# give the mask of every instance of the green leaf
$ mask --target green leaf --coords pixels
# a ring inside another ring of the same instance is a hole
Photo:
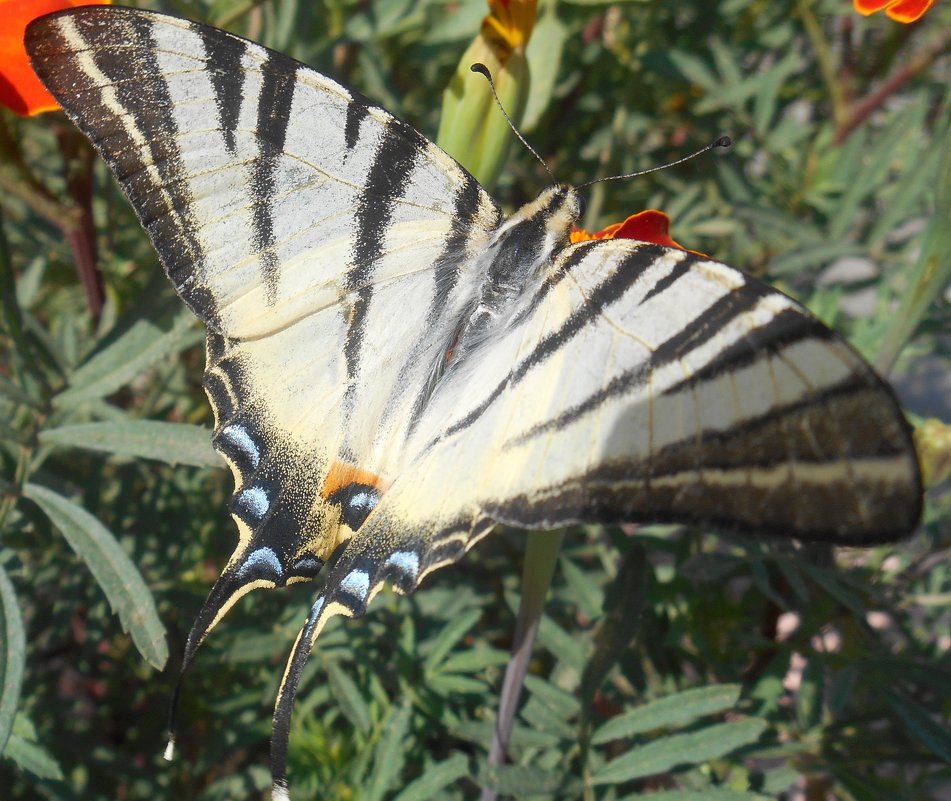
[[[695,765],[723,757],[738,749],[756,742],[768,725],[765,720],[752,718],[744,720],[716,724],[691,733],[674,735],[656,740],[628,752],[608,762],[594,774],[591,780],[593,784],[616,784],[647,776],[659,774],[680,766]]]
[[[935,718],[931,712],[902,694],[894,691],[886,691],[886,698],[889,705],[911,734],[935,754],[951,765],[951,734],[945,726]]]
[[[858,617],[865,617],[865,605],[859,596],[848,590],[838,578],[828,570],[803,561],[800,566],[802,571],[817,584],[821,587],[834,599],[847,608]]]
[[[2,755],[12,760],[20,768],[32,773],[36,776],[43,779],[62,780],[63,774],[57,762],[46,749],[35,743],[30,742],[15,734],[11,734]]]
[[[568,35],[566,27],[557,17],[554,3],[541,5],[526,51],[531,77],[531,88],[524,113],[522,128],[523,133],[531,131],[539,122],[551,102],[560,73],[560,68],[565,42]]]
[[[2,754],[21,768],[32,773],[39,778],[57,780],[63,780],[63,774],[57,762],[46,749],[36,743],[36,732],[32,722],[22,713],[18,713],[14,721],[13,728]]]
[[[393,801],[430,801],[437,792],[469,774],[468,760],[462,755],[458,753],[448,759],[437,764],[424,772],[422,776],[412,782],[393,799]]]
[[[167,660],[168,653],[164,629],[158,617],[153,596],[136,568],[111,532],[86,510],[50,489],[36,484],[26,484],[23,495],[36,503],[64,536],[74,551],[84,560],[105,594],[113,610],[118,613],[123,629],[129,632],[136,647],[146,660],[156,668],[161,669]]]
[[[56,406],[65,407],[108,395],[125,385],[162,359],[180,351],[199,339],[194,328],[194,316],[186,309],[181,309],[169,323],[162,324],[151,319],[138,319],[118,338],[96,353],[70,376],[70,387],[53,399]]]
[[[20,696],[25,659],[25,637],[22,619],[14,588],[4,569],[0,566],[0,648],[0,754],[4,751],[12,730]]]
[[[475,648],[453,654],[446,658],[438,668],[440,673],[475,673],[490,667],[505,665],[512,656],[504,651],[481,645]]]
[[[326,662],[328,678],[334,691],[334,696],[346,715],[361,732],[370,732],[372,721],[370,710],[361,692],[349,675],[344,671],[336,660],[330,660]]]
[[[424,668],[427,673],[436,671],[447,655],[468,632],[481,616],[481,612],[477,610],[472,610],[460,616],[445,626],[435,640],[424,662]]]
[[[839,241],[830,241],[813,244],[798,243],[790,250],[776,257],[770,264],[770,273],[776,277],[796,275],[808,271],[816,271],[835,260],[845,257],[863,255],[864,247],[849,242]]]
[[[559,772],[544,768],[524,766],[510,766],[486,765],[480,774],[481,782],[494,788],[499,794],[519,798],[537,797],[541,794],[576,795],[580,785],[580,781],[570,779]]]
[[[429,677],[427,681],[430,690],[444,697],[449,697],[453,695],[467,693],[482,694],[486,688],[485,682],[465,675],[441,672]]]
[[[579,713],[580,702],[574,694],[566,691],[536,676],[530,674],[525,677],[525,687],[531,694],[557,713],[567,719]]]
[[[741,791],[710,788],[702,790],[675,790],[655,792],[648,795],[636,795],[626,796],[620,801],[756,801],[769,801],[774,797],[750,791]]]
[[[593,620],[601,616],[604,605],[604,592],[597,584],[593,575],[581,569],[563,554],[558,562],[563,575],[580,609],[589,619]]]
[[[543,616],[539,624],[538,642],[555,656],[580,671],[584,669],[587,655],[585,643],[577,638],[573,637],[560,627],[548,616]]]
[[[44,444],[75,447],[121,455],[158,460],[173,465],[181,464],[199,467],[223,467],[224,463],[211,446],[210,440],[211,432],[205,427],[185,424],[146,420],[128,420],[120,422],[96,422],[59,427],[40,432],[39,439]]]
[[[592,736],[592,744],[601,744],[664,727],[683,726],[705,716],[733,709],[739,699],[742,687],[738,683],[695,688],[661,698],[613,718],[597,729]]]
[[[847,189],[836,205],[836,212],[827,231],[830,241],[837,241],[843,238],[855,221],[858,208],[865,199],[879,190],[895,160],[895,155],[905,150],[911,132],[920,129],[922,116],[927,112],[924,103],[919,99],[900,114],[895,114],[883,132],[876,137],[873,147],[863,152],[862,168],[849,173],[849,179],[845,185]]]
[[[562,745],[560,738],[547,732],[541,732],[516,723],[513,727],[509,742],[510,747],[514,749],[527,748],[549,748]],[[494,722],[470,720],[456,724],[450,727],[450,731],[453,736],[475,744],[480,747],[487,748],[492,738],[495,728]]]
[[[373,762],[374,766],[367,794],[368,801],[380,801],[388,789],[396,784],[405,761],[406,739],[412,708],[408,700],[404,700],[399,706],[392,709],[383,725],[382,735],[377,745]]]

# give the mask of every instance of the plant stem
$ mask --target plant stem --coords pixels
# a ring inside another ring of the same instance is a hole
[[[811,7],[811,0],[798,0],[797,6],[807,34],[813,47],[821,74],[831,101],[833,118],[837,129],[841,126],[846,116],[846,103],[844,90],[839,79],[839,71],[827,39]]]
[[[563,539],[563,532],[528,532],[522,580],[522,588],[511,658],[507,666],[500,696],[499,711],[488,760],[489,766],[496,766],[504,763],[515,716],[544,605],[554,572]],[[494,789],[484,788],[479,801],[495,801],[497,795]]]

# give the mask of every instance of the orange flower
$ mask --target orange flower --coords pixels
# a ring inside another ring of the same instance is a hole
[[[573,243],[591,240],[625,238],[654,243],[683,250],[687,250],[669,236],[670,219],[665,213],[655,210],[646,210],[630,216],[625,221],[611,225],[597,232],[593,233],[577,228],[571,231],[569,240]]]
[[[524,51],[534,25],[537,4],[536,0],[487,0],[491,13],[482,20],[481,33],[495,51],[503,66],[513,50]]]
[[[855,10],[865,16],[884,10],[891,19],[904,23],[908,23],[916,21],[930,9],[936,0],[853,0]]]
[[[21,115],[30,116],[46,111],[57,110],[59,106],[33,72],[23,44],[24,32],[28,23],[36,18],[55,11],[76,6],[95,4],[109,4],[109,0],[75,0],[0,0],[0,99],[0,103]]]

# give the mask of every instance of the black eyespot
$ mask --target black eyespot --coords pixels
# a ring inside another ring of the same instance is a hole
[[[341,506],[341,521],[354,531],[358,530],[379,501],[380,493],[378,488],[372,485],[353,482],[338,489],[327,497],[328,501]]]

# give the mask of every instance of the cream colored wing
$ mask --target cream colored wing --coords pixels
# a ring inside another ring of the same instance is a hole
[[[551,528],[577,521],[703,523],[718,528],[852,544],[892,539],[910,533],[920,517],[922,489],[910,430],[889,388],[843,340],[786,296],[728,266],[682,251],[626,239],[571,246],[519,297],[495,331],[481,335],[475,348],[448,366],[405,447],[412,458],[336,562],[296,644],[279,693],[271,752],[278,796],[283,785],[287,734],[296,683],[311,648],[329,616],[360,615],[386,580],[402,592],[412,592],[427,573],[457,560],[498,521],[526,528]]]
[[[920,515],[921,487],[910,432],[890,391],[848,346],[789,298],[731,268],[680,250],[621,240],[567,246],[568,231],[581,213],[578,195],[555,185],[507,220],[472,177],[418,133],[349,90],[285,57],[223,32],[151,13],[89,7],[48,17],[31,25],[26,40],[38,73],[110,165],[130,197],[180,295],[209,327],[205,384],[216,413],[215,445],[232,464],[237,486],[230,508],[239,529],[239,545],[201,611],[186,648],[185,666],[207,632],[243,591],[312,577],[332,550],[348,537],[294,647],[277,700],[272,755],[276,798],[286,797],[285,765],[291,706],[304,661],[329,616],[360,614],[386,580],[409,593],[428,572],[456,560],[498,521],[542,529],[577,521],[675,521],[845,543],[878,541],[910,532]]]
[[[148,232],[179,295],[209,328],[205,385],[216,415],[214,445],[231,464],[237,483],[230,510],[239,528],[239,544],[199,615],[186,650],[186,665],[203,637],[244,591],[312,578],[341,539],[357,529],[378,494],[389,484],[407,415],[403,411],[428,381],[480,279],[470,268],[500,219],[498,208],[468,173],[411,127],[342,86],[291,59],[230,34],[176,18],[128,9],[89,7],[43,18],[31,24],[26,42],[37,73],[110,165]]]

